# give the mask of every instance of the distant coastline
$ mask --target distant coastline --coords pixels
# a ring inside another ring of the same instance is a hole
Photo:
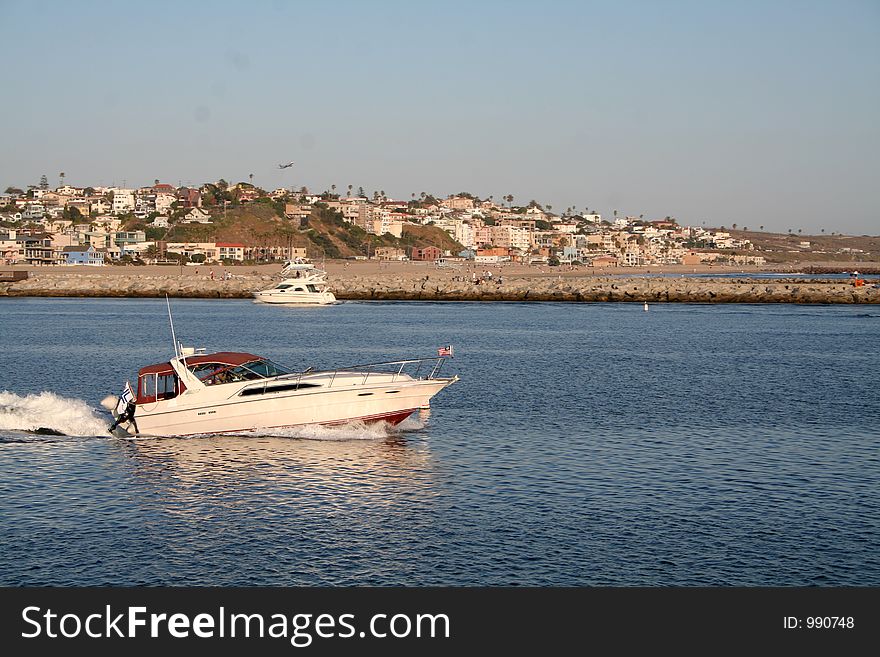
[[[589,268],[461,265],[442,267],[427,263],[333,262],[326,263],[331,288],[340,300],[627,302],[866,304],[880,303],[879,277],[870,272],[880,272],[880,267],[868,262],[859,270],[865,284],[857,287],[847,277],[821,276],[820,266],[808,266],[795,273],[777,272],[770,278],[756,270],[748,271],[722,267],[634,268],[616,268],[612,270],[593,270]],[[89,267],[46,267],[29,269],[27,280],[0,283],[0,297],[121,297],[252,298],[253,292],[270,286],[277,280],[278,264],[247,267],[171,267],[167,266]]]

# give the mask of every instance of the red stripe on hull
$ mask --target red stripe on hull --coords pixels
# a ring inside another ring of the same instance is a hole
[[[367,424],[383,421],[387,422],[393,426],[399,424],[411,415],[417,409],[412,409],[388,414],[354,418],[328,423],[323,423],[323,426],[334,426],[346,424],[355,421],[361,421]]]

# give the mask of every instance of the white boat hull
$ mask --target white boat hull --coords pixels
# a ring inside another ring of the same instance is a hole
[[[383,420],[396,425],[414,412],[429,405],[430,399],[458,378],[416,379],[371,375],[376,381],[359,384],[364,374],[355,374],[347,380],[345,375],[331,381],[323,374],[323,384],[310,388],[245,396],[240,394],[244,388],[255,389],[255,384],[214,386],[191,394],[184,393],[173,399],[138,405],[135,417],[138,433],[156,436],[178,436],[202,434],[222,434],[263,430],[314,424],[337,424],[358,420],[369,422]],[[303,384],[320,380],[302,377]]]
[[[268,290],[254,293],[255,301],[272,304],[303,305],[327,305],[336,303],[337,299],[332,293],[328,292],[315,293],[303,292],[276,292],[273,290]]]

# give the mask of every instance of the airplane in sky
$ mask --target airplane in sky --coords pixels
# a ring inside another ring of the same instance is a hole
[[[278,167],[280,169],[285,169],[293,166],[294,164],[294,162],[290,162],[286,164],[279,164]]]

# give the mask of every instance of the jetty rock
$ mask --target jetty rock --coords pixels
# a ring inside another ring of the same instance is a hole
[[[368,275],[342,274],[329,278],[330,290],[341,300],[499,301],[612,302],[638,302],[854,304],[880,304],[880,289],[871,284],[856,287],[849,280],[788,278],[772,279],[745,276],[738,278],[655,277],[591,275],[569,276],[517,274],[484,281],[432,270],[428,274],[417,272],[411,274],[383,273]],[[32,271],[26,280],[0,283],[0,296],[67,297],[160,297],[203,298],[251,298],[254,292],[272,286],[279,278],[263,274],[244,272],[226,279],[173,273],[151,275],[111,269],[92,272],[75,272],[59,268]]]

